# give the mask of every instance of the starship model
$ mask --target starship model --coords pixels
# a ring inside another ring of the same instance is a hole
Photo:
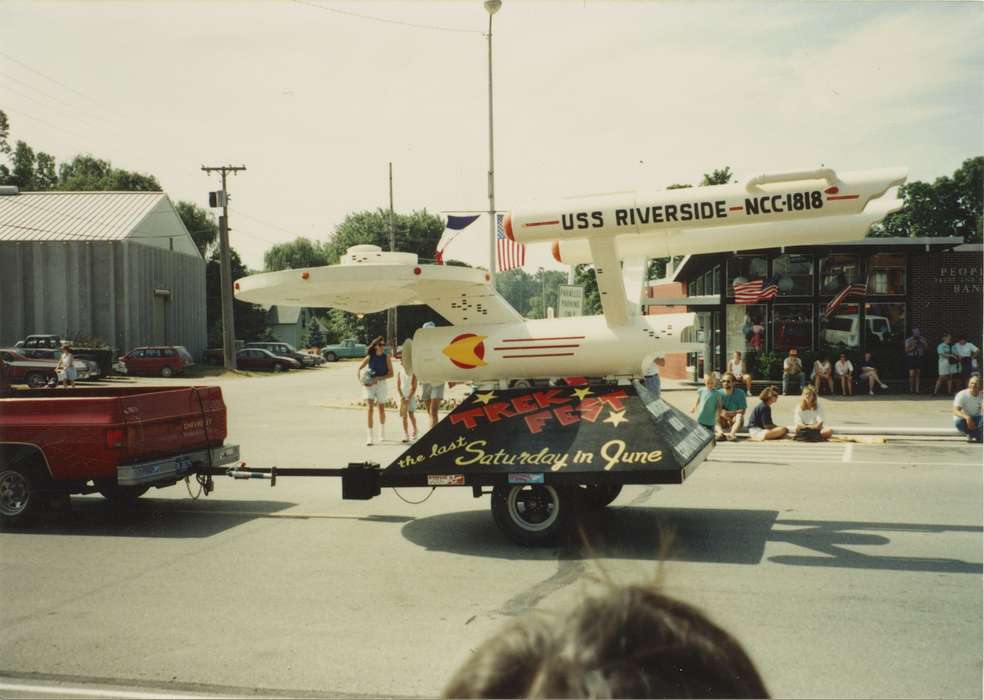
[[[566,264],[593,263],[604,313],[596,316],[531,320],[523,318],[490,284],[486,271],[462,267],[420,264],[415,254],[384,251],[373,245],[351,247],[337,265],[255,274],[236,281],[236,298],[252,303],[335,308],[363,315],[396,306],[427,304],[453,325],[420,329],[403,346],[403,364],[423,382],[507,382],[514,379],[572,376],[638,378],[653,357],[669,353],[702,351],[703,345],[695,342],[695,314],[642,315],[641,311],[649,258],[782,246],[844,242],[863,238],[871,226],[902,206],[901,199],[883,197],[889,189],[906,181],[907,169],[897,168],[842,173],[824,167],[818,170],[762,175],[744,183],[663,191],[647,197],[622,195],[575,200],[513,212],[505,220],[506,235],[520,243],[552,243],[555,259]]]

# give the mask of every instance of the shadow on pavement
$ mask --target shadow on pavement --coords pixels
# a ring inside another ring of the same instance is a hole
[[[4,529],[4,534],[55,535],[166,538],[170,539],[210,537],[258,518],[273,516],[294,506],[294,503],[269,501],[225,501],[213,499],[197,501],[143,498],[126,507],[116,506],[101,498],[72,498],[70,507],[65,505],[44,512],[32,523]]]
[[[597,558],[633,559],[757,565],[763,560],[767,543],[787,543],[809,551],[805,554],[769,556],[768,562],[790,565],[949,573],[982,574],[982,563],[943,557],[914,557],[861,553],[847,547],[885,547],[893,544],[889,533],[915,533],[933,535],[952,533],[982,533],[982,527],[970,526],[913,524],[906,523],[817,521],[778,519],[779,511],[729,509],[618,507],[581,516],[581,534],[575,533],[567,545],[559,548],[525,548],[511,543],[497,530],[488,511],[458,512],[416,519],[402,527],[403,537],[427,550],[517,560],[583,560]],[[939,550],[946,551],[946,540],[938,540]]]

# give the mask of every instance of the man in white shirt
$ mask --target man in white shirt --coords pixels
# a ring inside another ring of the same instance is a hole
[[[956,343],[951,346],[953,354],[957,357],[960,363],[960,368],[961,384],[965,384],[969,379],[973,370],[974,359],[979,353],[977,346],[967,340],[965,335],[959,335]]]
[[[659,367],[665,365],[665,358],[656,356],[652,358],[650,362],[648,362],[644,371],[644,384],[649,391],[653,394],[656,399],[660,398],[661,392],[661,381],[659,371]]]
[[[968,436],[968,442],[982,443],[982,410],[981,379],[980,375],[974,375],[969,379],[968,388],[956,393],[953,404],[954,425],[958,431]]]

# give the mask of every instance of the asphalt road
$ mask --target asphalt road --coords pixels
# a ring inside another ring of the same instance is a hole
[[[587,522],[591,548],[521,549],[505,541],[491,521],[487,498],[473,499],[469,489],[440,489],[420,505],[403,502],[426,497],[426,490],[387,491],[372,501],[342,501],[338,479],[284,478],[272,489],[267,482],[220,479],[212,496],[192,501],[183,485],[149,493],[136,511],[114,515],[98,496],[73,498],[71,512],[51,515],[33,529],[0,532],[0,697],[103,697],[115,692],[148,698],[161,691],[187,695],[434,696],[475,647],[509,620],[537,608],[562,612],[606,575],[620,581],[645,581],[661,574],[666,591],[698,606],[743,642],[775,697],[981,698],[982,691],[982,472],[980,447],[954,442],[807,445],[788,442],[778,445],[722,444],[683,486],[627,487],[609,510]],[[252,465],[335,467],[369,458],[386,464],[403,449],[398,442],[364,447],[364,413],[345,406],[358,399],[354,363],[278,376],[220,380],[230,411],[230,437]]]

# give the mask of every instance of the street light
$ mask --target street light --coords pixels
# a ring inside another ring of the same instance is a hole
[[[494,289],[496,285],[496,234],[494,183],[494,148],[493,125],[493,91],[492,68],[492,16],[501,9],[502,0],[485,0],[483,4],[489,16],[489,27],[487,35],[488,45],[488,67],[489,143],[488,195],[489,199],[490,251],[489,265],[490,283]]]

